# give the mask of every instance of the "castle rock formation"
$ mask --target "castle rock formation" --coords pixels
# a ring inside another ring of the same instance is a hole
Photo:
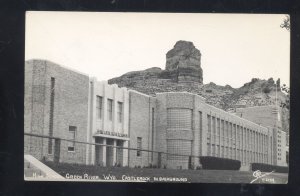
[[[201,55],[200,51],[196,48],[192,42],[184,41],[179,41],[175,44],[174,48],[167,52],[166,57],[166,71],[170,73],[171,78],[172,78],[179,83],[192,82],[194,82],[202,84],[203,82],[203,72],[201,66]]]

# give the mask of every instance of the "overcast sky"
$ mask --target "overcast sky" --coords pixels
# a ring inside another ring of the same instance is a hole
[[[203,72],[204,83],[213,82],[220,85],[228,84],[234,87],[239,87],[253,78],[267,79],[271,77],[275,80],[281,77],[281,83],[289,85],[290,55],[290,32],[285,29],[280,28],[280,24],[284,21],[285,15],[240,14],[236,15],[228,14],[203,14],[155,13],[108,13],[74,12],[26,12],[26,29],[25,60],[34,59],[45,59],[77,70],[98,78],[98,80],[105,80],[122,75],[127,72],[146,69],[152,67],[160,67],[165,70],[165,55],[175,44],[179,40],[192,41],[202,54],[201,65]]]

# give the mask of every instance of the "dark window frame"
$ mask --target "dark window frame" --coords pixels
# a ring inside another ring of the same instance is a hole
[[[118,111],[117,112],[118,118],[118,122],[121,123],[123,122],[123,102],[117,102],[118,106]]]
[[[97,94],[96,99],[96,118],[98,119],[102,119],[103,102],[103,98],[102,96],[98,96]]]
[[[112,121],[113,117],[113,100],[111,99],[107,99],[107,105],[108,119],[110,121]]]
[[[76,138],[77,128],[76,126],[69,126],[69,134],[72,134],[72,138],[73,142],[71,142],[72,144],[72,147],[69,142],[68,144],[68,148],[67,146],[68,149],[68,152],[75,152],[75,142]]]
[[[142,154],[141,150],[142,148],[142,137],[137,137],[137,150],[138,148],[137,152],[137,156],[140,157]]]

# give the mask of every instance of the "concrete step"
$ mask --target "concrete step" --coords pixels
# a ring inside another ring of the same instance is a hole
[[[64,179],[64,177],[63,177],[47,166],[37,159],[31,155],[24,155],[24,175],[25,179],[29,180],[46,179]]]
[[[36,177],[41,176],[46,177],[46,176],[42,171],[35,168],[26,168],[25,170],[24,168],[24,173],[25,177]]]
[[[29,162],[25,160],[24,161],[24,170],[26,168],[30,168],[31,166],[30,162]]]

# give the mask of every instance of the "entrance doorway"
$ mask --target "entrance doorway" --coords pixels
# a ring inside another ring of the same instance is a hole
[[[106,152],[106,166],[114,166],[114,162],[113,164],[114,158],[114,148],[112,147],[107,146],[106,149],[107,147]],[[109,145],[114,145],[114,143],[113,139],[107,139],[106,144]]]
[[[121,148],[117,148],[116,151],[116,162],[117,166],[123,166],[123,149]],[[121,140],[117,140],[117,146],[122,147],[123,147],[123,145],[124,141]]]
[[[104,146],[100,146],[96,145],[95,148],[95,165],[102,166],[104,166],[103,157],[103,148],[105,148]],[[103,138],[96,137],[95,139],[95,143],[102,144],[103,144]]]

